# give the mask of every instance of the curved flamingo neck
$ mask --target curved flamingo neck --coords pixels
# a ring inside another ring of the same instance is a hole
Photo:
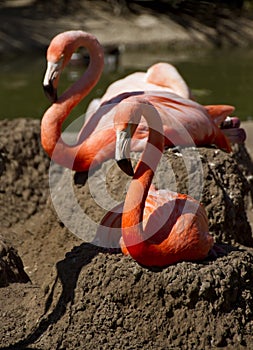
[[[102,47],[94,36],[88,33],[77,31],[77,35],[73,37],[72,50],[70,57],[74,51],[80,47],[85,47],[88,51],[90,59],[89,64],[87,69],[80,79],[73,84],[68,90],[61,95],[57,102],[58,103],[65,103],[69,106],[70,110],[74,107],[92,90],[99,80],[103,71],[104,65],[104,56]]]
[[[125,200],[122,218],[122,235],[125,243],[130,254],[134,257],[134,252],[136,248],[136,245],[145,244],[143,237],[143,224],[142,224],[146,198],[156,169],[162,155],[164,145],[163,128],[160,116],[156,109],[150,104],[142,105],[142,113],[149,127],[149,137],[141,158],[136,167],[133,179],[130,184]],[[138,253],[140,249],[138,246]]]
[[[168,63],[161,62],[156,64],[155,64],[148,69],[147,74],[147,81],[156,85],[169,88],[175,93],[182,97],[187,98],[191,98],[191,95],[190,90],[188,86],[182,77],[174,66]]]
[[[73,108],[86,96],[87,96],[99,80],[103,70],[104,64],[104,60],[103,49],[95,37],[88,33],[80,31],[72,31],[71,44],[69,47],[68,58],[65,64],[67,64],[73,52],[80,47],[85,47],[88,51],[90,58],[89,66],[80,79],[76,82],[60,96],[56,103],[53,104],[45,113],[42,119],[41,128],[41,140],[43,148],[54,161],[64,166],[70,167],[75,170],[79,170],[81,169],[75,169],[74,161],[77,154],[79,145],[76,145],[75,147],[67,145],[61,138],[62,126],[63,123],[70,113]],[[82,145],[82,157],[86,157],[85,146],[85,140]],[[90,161],[87,152],[87,162]],[[85,164],[85,159],[82,160]]]

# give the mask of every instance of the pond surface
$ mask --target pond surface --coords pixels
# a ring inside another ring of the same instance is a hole
[[[153,63],[160,61],[166,61],[175,65],[191,88],[197,101],[203,104],[233,104],[236,108],[236,114],[243,120],[249,120],[253,119],[252,89],[253,85],[253,50],[244,49],[216,50],[203,51],[199,49],[197,53],[185,52],[168,52],[164,51],[150,52],[148,50],[136,52],[123,52],[120,58],[120,64],[117,69],[108,65],[99,83],[86,100],[77,107],[69,118],[73,119],[84,113],[88,103],[92,98],[101,96],[110,83],[136,70],[144,70]],[[46,64],[44,53],[39,56],[12,56],[1,60],[0,83],[0,102],[1,108],[0,119],[10,119],[22,117],[40,119],[49,105],[42,89],[42,82]],[[64,73],[61,80],[61,90],[63,90],[83,73],[84,67],[77,67],[71,66]]]

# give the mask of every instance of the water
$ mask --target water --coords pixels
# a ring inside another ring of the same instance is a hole
[[[120,60],[121,64],[117,70],[107,68],[100,81],[88,98],[75,109],[70,118],[74,119],[85,112],[88,103],[92,98],[101,96],[111,82],[136,70],[144,70],[150,65],[159,61],[166,61],[175,65],[191,88],[197,101],[203,104],[233,104],[236,108],[236,114],[243,120],[253,120],[252,88],[253,84],[253,50],[244,49],[240,49],[199,51],[194,53],[184,52],[168,52],[164,51],[152,52],[147,51],[123,53]],[[42,89],[42,82],[46,64],[45,58],[42,53],[40,56],[12,56],[1,60],[0,83],[0,102],[1,108],[0,119],[10,119],[23,117],[40,119],[49,105]],[[72,67],[65,71],[61,80],[61,92],[83,73],[84,67]]]

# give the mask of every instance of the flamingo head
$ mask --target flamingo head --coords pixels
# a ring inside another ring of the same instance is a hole
[[[53,38],[48,48],[47,53],[47,68],[44,76],[43,85],[44,91],[46,95],[49,99],[53,103],[57,101],[57,89],[59,81],[60,76],[64,68],[67,64],[71,58],[72,54],[75,50],[77,45],[77,41],[78,35],[80,35],[78,31],[71,31],[62,33]]]
[[[43,83],[43,87],[45,94],[49,100],[53,103],[57,101],[58,97],[57,96],[57,88],[60,75],[62,68],[62,62],[60,61],[56,62],[56,63],[48,61],[47,68],[44,78]]]
[[[133,177],[134,173],[130,158],[130,150],[131,138],[132,136],[130,124],[127,127],[121,130],[120,129],[116,129],[116,139],[115,158],[116,160],[118,165],[122,171],[123,171],[128,175]]]
[[[131,101],[129,102],[122,102],[117,106],[117,110],[115,114],[114,121],[114,126],[116,133],[116,137],[115,158],[119,167],[129,176],[133,176],[134,173],[130,158],[130,152],[131,140],[138,125],[141,117],[141,113],[140,104]]]

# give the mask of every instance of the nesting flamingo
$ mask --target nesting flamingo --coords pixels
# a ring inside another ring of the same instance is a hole
[[[186,146],[190,144],[199,146],[214,144],[227,151],[231,151],[230,140],[237,141],[241,139],[236,131],[232,136],[226,137],[223,131],[216,126],[223,121],[235,108],[231,106],[213,106],[207,109],[196,102],[180,96],[176,92],[167,91],[160,86],[152,92],[138,91],[131,91],[120,93],[103,102],[96,111],[84,124],[74,145],[69,145],[62,139],[62,124],[69,115],[71,111],[94,87],[100,78],[104,63],[102,47],[92,34],[81,31],[67,31],[56,36],[51,42],[47,51],[47,59],[48,63],[43,83],[44,89],[52,104],[44,114],[41,124],[41,142],[44,149],[55,162],[65,167],[78,171],[86,171],[92,167],[96,167],[105,160],[113,157],[115,149],[115,134],[113,124],[116,106],[130,96],[144,96],[154,104],[161,114],[163,126],[165,133],[165,146],[170,147],[176,145]],[[57,90],[61,73],[68,63],[74,51],[81,46],[87,48],[90,56],[89,66],[80,79],[76,82],[59,97],[57,95]],[[146,122],[142,120],[133,138],[133,150],[143,150],[148,134],[148,128]],[[188,137],[180,137],[180,129],[184,130]],[[175,89],[175,82],[167,89]],[[188,91],[186,86],[185,93]]]
[[[156,190],[151,184],[153,176],[162,154],[164,147],[164,133],[162,120],[158,112],[148,99],[140,97],[131,97],[124,102],[124,109],[119,105],[117,106],[114,120],[117,137],[115,157],[121,169],[133,177],[128,189],[123,208],[123,214],[119,213],[119,206],[106,214],[100,225],[101,234],[103,234],[103,228],[112,232],[112,240],[115,233],[113,229],[121,226],[121,249],[124,254],[128,254],[139,263],[145,266],[156,266],[163,267],[183,260],[190,261],[205,259],[214,244],[212,236],[208,233],[208,220],[204,207],[192,197],[167,190]],[[143,115],[146,120],[149,128],[148,141],[133,174],[129,158],[130,141]]]

